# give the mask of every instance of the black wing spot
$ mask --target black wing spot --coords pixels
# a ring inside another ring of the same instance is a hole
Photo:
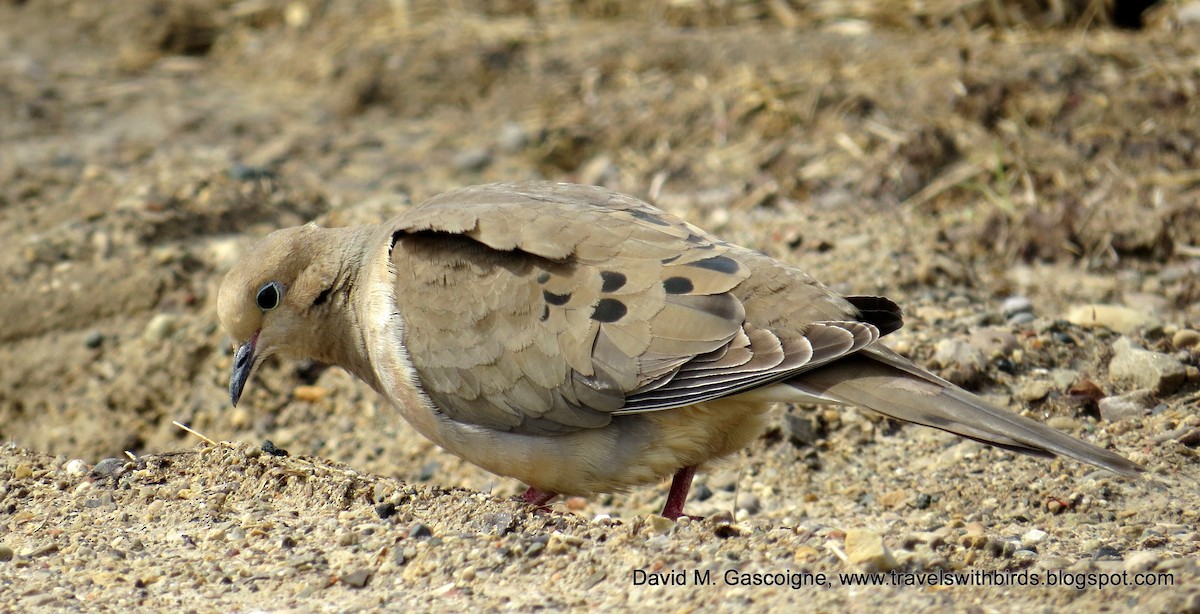
[[[610,298],[604,298],[598,302],[591,317],[593,320],[604,323],[616,322],[626,315],[628,310],[625,304],[619,300]]]
[[[733,274],[739,271],[740,267],[736,261],[726,256],[716,256],[690,263],[687,265],[728,274]]]
[[[559,306],[564,305],[569,302],[572,296],[571,293],[561,294],[557,294],[544,290],[543,293],[543,297],[548,304]]]
[[[542,313],[540,317],[540,321],[546,321],[549,317],[550,314],[548,305],[543,305],[543,309]]]
[[[551,278],[551,274],[547,271],[543,271],[537,276],[536,281],[540,284],[544,284],[548,282]]]
[[[647,211],[636,209],[632,209],[628,212],[635,218],[660,226],[669,226],[669,223],[657,216]]]
[[[894,302],[884,297],[866,296],[849,296],[845,299],[860,311],[858,320],[875,325],[882,337],[901,328],[903,324],[903,317],[901,308]]]
[[[692,281],[685,277],[674,276],[669,278],[664,281],[664,290],[669,294],[687,294],[693,291],[694,285]]]
[[[615,292],[624,286],[627,282],[627,278],[625,274],[617,271],[603,271],[600,273],[602,280],[602,286],[601,291],[607,293]]]

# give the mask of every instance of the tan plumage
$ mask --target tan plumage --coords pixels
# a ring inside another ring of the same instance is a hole
[[[342,365],[387,397],[417,430],[446,449],[486,469],[530,484],[526,499],[541,503],[553,496],[621,490],[676,474],[665,515],[679,516],[694,467],[742,449],[761,433],[765,413],[772,401],[818,401],[859,405],[905,421],[931,426],[1013,450],[1045,456],[1062,454],[1130,476],[1141,469],[1122,457],[986,403],[875,343],[902,323],[898,306],[883,297],[841,297],[798,269],[724,241],[633,198],[599,188],[549,183],[481,185],[440,195],[382,225],[335,229],[308,226],[278,231],[259,242],[226,277],[219,294],[219,316],[239,345],[230,391],[235,404],[255,364],[272,351]]]

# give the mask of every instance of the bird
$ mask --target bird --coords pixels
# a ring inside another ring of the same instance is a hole
[[[780,402],[855,405],[899,421],[932,427],[1008,450],[1043,457],[1066,456],[1132,478],[1144,468],[1122,456],[996,406],[934,374],[879,342],[903,325],[902,309],[887,297],[840,295],[798,268],[754,250],[726,242],[639,199],[601,187],[534,181],[473,186],[439,194],[381,224],[326,228],[311,224],[274,231],[254,244],[228,272],[218,291],[218,318],[236,346],[228,393],[235,406],[256,367],[272,354],[341,366],[380,393],[417,432],[451,453],[490,472],[517,479],[529,487],[520,498],[543,509],[555,496],[621,492],[673,478],[661,515],[681,518],[694,473],[747,447],[767,429],[769,408]]]

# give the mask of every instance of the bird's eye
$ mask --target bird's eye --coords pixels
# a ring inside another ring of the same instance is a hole
[[[269,311],[278,307],[282,294],[282,290],[281,286],[278,282],[272,281],[261,287],[256,295],[256,303],[259,308],[264,311]]]

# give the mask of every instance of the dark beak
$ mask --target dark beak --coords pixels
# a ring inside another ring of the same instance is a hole
[[[230,397],[233,405],[236,406],[242,394],[244,388],[250,376],[255,363],[255,350],[258,334],[255,334],[250,340],[238,347],[235,354],[233,368],[229,386]]]

